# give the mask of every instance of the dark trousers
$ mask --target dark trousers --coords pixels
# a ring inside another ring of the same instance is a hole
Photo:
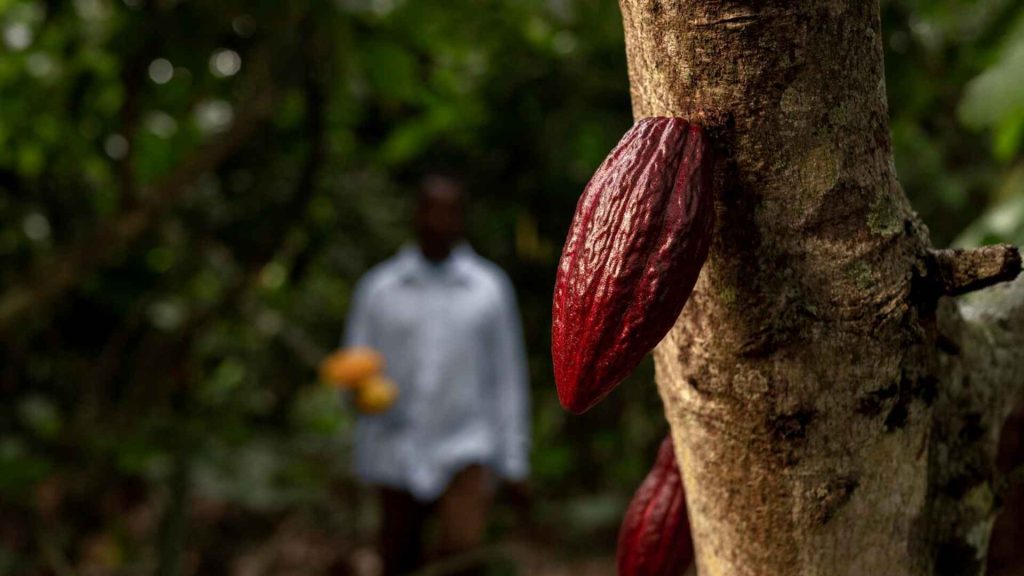
[[[428,520],[435,516],[438,524],[437,556],[441,558],[455,556],[470,551],[482,542],[492,498],[488,471],[482,466],[472,465],[459,472],[438,501],[429,503],[420,502],[407,492],[388,488],[380,488],[382,515],[380,544],[385,576],[397,576],[413,572],[422,567],[427,556],[424,552],[425,534]],[[460,573],[467,576],[481,573],[479,568],[472,568]]]

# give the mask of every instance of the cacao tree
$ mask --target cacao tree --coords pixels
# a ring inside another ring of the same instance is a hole
[[[719,158],[714,175],[716,223],[707,262],[680,317],[655,350],[656,374],[684,483],[699,572],[703,575],[982,574],[988,538],[1005,480],[996,475],[994,461],[1000,428],[1024,390],[1024,281],[1013,282],[1022,266],[1016,247],[1001,245],[966,251],[933,249],[925,223],[912,211],[900,187],[892,160],[878,2],[858,0],[735,2],[720,0],[621,0],[634,118],[675,117],[703,125]],[[588,250],[609,250],[613,277],[645,231],[627,221],[589,234]],[[556,373],[560,346],[606,342],[615,335],[561,337],[565,291],[556,291],[554,338]],[[597,394],[559,381],[560,393],[570,408],[584,408]],[[652,305],[647,314],[676,314],[671,306]],[[570,240],[580,231],[582,200]],[[689,292],[689,283],[680,280],[677,291]],[[637,170],[635,183],[651,179]]]

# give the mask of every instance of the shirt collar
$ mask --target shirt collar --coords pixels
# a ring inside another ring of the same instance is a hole
[[[418,281],[430,278],[439,278],[459,283],[467,283],[471,277],[472,257],[476,254],[467,242],[463,241],[455,245],[446,259],[438,263],[431,262],[424,257],[419,247],[413,243],[406,244],[400,251],[400,256],[402,263],[401,277],[403,281]]]

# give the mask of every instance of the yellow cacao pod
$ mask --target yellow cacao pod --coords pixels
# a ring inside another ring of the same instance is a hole
[[[380,373],[384,364],[382,356],[373,349],[366,347],[354,347],[337,351],[326,358],[320,365],[320,376],[322,380],[338,388],[351,389],[357,386],[359,382]]]
[[[364,413],[371,414],[384,412],[392,406],[398,395],[398,388],[392,380],[381,376],[375,375],[360,381],[356,392],[355,403],[357,408]]]

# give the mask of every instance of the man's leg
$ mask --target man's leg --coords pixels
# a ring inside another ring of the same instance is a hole
[[[403,491],[386,488],[380,488],[380,497],[382,516],[380,539],[380,547],[384,570],[382,576],[398,576],[412,572],[421,567],[422,559],[422,546],[424,526],[428,510],[426,506],[418,501],[410,494]]]
[[[439,553],[443,556],[455,556],[469,551],[479,546],[483,540],[492,499],[491,477],[487,469],[479,465],[472,465],[458,473],[438,503],[437,513],[440,526]],[[482,574],[480,567],[458,573],[461,575]]]

